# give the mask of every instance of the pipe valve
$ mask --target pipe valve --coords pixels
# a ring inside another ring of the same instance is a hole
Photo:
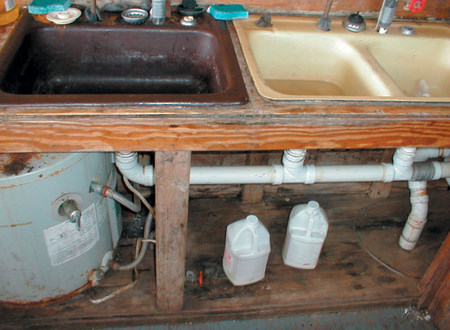
[[[80,209],[79,209],[75,200],[71,199],[68,200],[63,202],[60,206],[58,212],[61,216],[66,216],[70,222],[75,223],[79,231],[81,228],[81,217],[82,213]]]

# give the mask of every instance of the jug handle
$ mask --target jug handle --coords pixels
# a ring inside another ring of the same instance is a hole
[[[253,229],[246,227],[242,227],[238,232],[234,238],[232,242],[232,245],[235,245],[236,242],[238,238],[239,238],[243,231],[248,230],[251,232],[252,242],[251,247],[252,253],[246,255],[251,255],[254,253],[255,249],[255,248],[257,242],[257,233],[255,229]]]
[[[316,212],[311,212],[313,213],[309,214],[309,220],[306,236],[310,237],[312,233],[312,229],[314,224],[314,219],[316,215]]]

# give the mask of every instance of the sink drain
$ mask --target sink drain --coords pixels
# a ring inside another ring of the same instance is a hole
[[[142,23],[147,19],[148,15],[149,15],[147,11],[142,9],[137,8],[133,8],[124,11],[120,14],[125,22],[131,24],[138,24]]]

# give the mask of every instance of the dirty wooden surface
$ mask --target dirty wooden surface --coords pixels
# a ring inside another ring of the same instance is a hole
[[[250,318],[292,314],[304,312],[355,309],[380,306],[407,306],[416,302],[420,296],[417,285],[437,251],[449,228],[448,219],[448,203],[450,193],[444,184],[438,184],[430,190],[430,213],[427,225],[415,250],[407,253],[398,247],[397,240],[409,211],[409,192],[405,185],[395,183],[388,199],[371,200],[366,194],[307,194],[291,195],[289,199],[284,197],[266,196],[263,203],[243,204],[236,198],[195,199],[191,201],[188,228],[186,270],[192,270],[196,276],[201,269],[204,275],[203,284],[200,288],[196,279],[185,281],[183,310],[175,313],[158,311],[156,307],[154,265],[140,270],[138,286],[103,304],[91,305],[86,294],[80,295],[71,300],[39,309],[0,309],[0,328],[26,326],[59,328],[64,327],[124,326],[241,318]],[[251,213],[258,215],[270,231],[272,248],[265,279],[253,285],[234,288],[226,278],[221,267],[226,225]],[[326,210],[330,223],[330,229],[318,267],[313,271],[299,270],[284,266],[280,255],[289,212],[294,205],[312,200],[317,200]],[[353,229],[353,222],[363,244],[382,260],[407,276],[396,275],[379,264],[362,249]],[[153,253],[150,249],[148,258],[152,258]],[[125,283],[123,279],[116,283]]]
[[[431,265],[420,282],[418,287],[422,295],[418,302],[419,308],[428,309],[434,319],[436,325],[438,325],[440,329],[448,329],[450,326],[450,236],[448,233],[446,238],[435,257]]]

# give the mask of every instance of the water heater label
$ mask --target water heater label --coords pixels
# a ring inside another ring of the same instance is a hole
[[[44,230],[45,241],[50,260],[52,266],[56,266],[67,262],[74,259],[83,254],[93,247],[100,239],[98,227],[98,220],[95,205],[92,204],[82,212],[80,229],[79,231],[76,224],[68,221],[62,223]]]

